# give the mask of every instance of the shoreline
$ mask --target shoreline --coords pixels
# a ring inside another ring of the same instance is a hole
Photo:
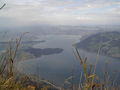
[[[80,48],[76,47],[79,51],[80,49],[88,52],[91,53],[97,54],[97,52],[88,50],[84,48]],[[99,53],[101,54],[98,55],[105,56],[115,59],[120,59],[120,57],[114,57],[107,55]]]

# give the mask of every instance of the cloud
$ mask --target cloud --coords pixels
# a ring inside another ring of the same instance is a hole
[[[43,24],[62,25],[72,25],[91,24],[116,24],[120,23],[120,1],[118,0],[109,0],[109,3],[108,0],[6,0],[7,5],[4,9],[0,11],[0,18],[4,17],[1,22],[5,21],[6,23],[10,21],[14,23],[13,24],[17,25],[37,23],[38,24]]]

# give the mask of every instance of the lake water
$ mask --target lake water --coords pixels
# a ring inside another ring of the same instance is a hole
[[[72,75],[73,72],[76,82],[78,79],[79,81],[79,75],[80,77],[81,70],[79,62],[74,55],[73,50],[74,52],[74,47],[72,45],[80,41],[81,36],[77,35],[48,35],[44,36],[38,36],[38,40],[46,40],[46,42],[37,44],[32,47],[37,48],[61,48],[65,50],[62,53],[49,55],[42,56],[42,57],[30,60],[23,61],[19,62],[18,67],[19,71],[23,73],[29,74],[33,74],[41,77],[51,81],[59,85],[62,85],[66,79]],[[114,71],[117,72],[117,77],[116,75],[117,81],[120,81],[120,69],[119,71],[120,64],[120,60],[119,60],[104,56],[99,56],[98,64],[97,65],[96,71],[100,77],[101,75],[102,77],[105,68],[105,64],[108,63],[109,70],[107,71],[112,73],[111,74],[111,76]],[[83,50],[79,50],[82,57],[88,56],[88,61],[90,64],[94,64],[97,56],[95,53],[91,53]]]

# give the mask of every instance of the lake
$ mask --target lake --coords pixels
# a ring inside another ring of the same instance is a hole
[[[37,75],[38,76],[46,79],[58,85],[63,85],[64,81],[68,78],[74,74],[74,79],[76,82],[79,81],[79,78],[82,70],[81,69],[80,65],[79,60],[77,60],[73,52],[74,50],[73,44],[74,44],[80,41],[81,35],[46,35],[42,36],[37,36],[38,39],[36,40],[44,40],[47,42],[37,44],[32,47],[37,48],[42,48],[40,49],[49,48],[61,48],[65,50],[62,53],[49,55],[44,55],[39,58],[28,60],[22,61],[18,63],[17,68],[18,68],[20,72],[27,74]],[[106,63],[108,63],[108,68],[109,68],[108,72],[110,72],[113,77],[113,72],[117,72],[117,76],[116,77],[119,84],[120,78],[120,72],[119,68],[120,64],[120,60],[111,58],[106,56],[101,56],[100,54],[96,70],[96,73],[101,77],[102,77],[105,67]],[[83,57],[87,56],[88,58],[88,62],[91,64],[95,64],[97,54],[85,51],[81,49],[79,49],[81,56]]]

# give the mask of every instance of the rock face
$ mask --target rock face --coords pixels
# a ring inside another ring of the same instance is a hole
[[[105,32],[92,35],[81,41],[75,45],[77,48],[81,48],[91,52],[95,52],[97,53],[99,49],[100,48],[101,48],[100,50],[100,54],[105,55],[116,58],[120,58],[120,32],[116,31],[111,31],[113,32]]]

